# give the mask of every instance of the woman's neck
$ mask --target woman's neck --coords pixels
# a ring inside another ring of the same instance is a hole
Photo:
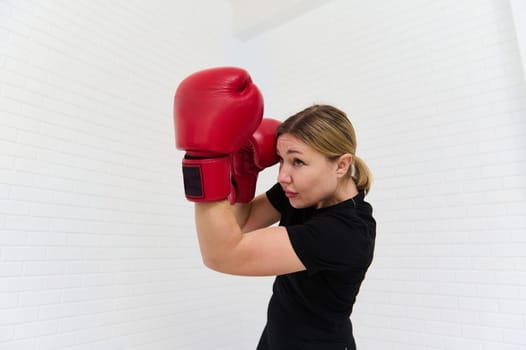
[[[316,205],[317,209],[334,205],[350,199],[356,196],[359,192],[356,185],[352,179],[353,178],[347,179],[342,179],[338,185],[332,196],[321,201]]]

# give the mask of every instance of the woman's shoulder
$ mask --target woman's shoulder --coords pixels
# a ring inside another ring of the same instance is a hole
[[[376,222],[373,216],[372,206],[364,200],[364,193],[359,193],[358,195],[335,205],[318,210],[312,219],[318,222],[318,224],[329,229],[338,231],[340,230],[347,231],[350,229],[354,231],[358,230],[368,234],[374,236],[376,228]]]

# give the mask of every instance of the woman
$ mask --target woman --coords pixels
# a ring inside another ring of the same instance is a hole
[[[364,162],[356,156],[356,138],[354,130],[345,113],[335,107],[326,105],[314,105],[290,117],[278,127],[276,135],[276,149],[279,159],[278,183],[248,203],[231,206],[227,201],[196,203],[196,225],[203,259],[206,265],[214,270],[237,275],[276,275],[268,310],[268,320],[256,349],[324,349],[355,349],[350,314],[361,284],[373,257],[376,224],[372,214],[372,207],[363,199],[371,187],[371,174]],[[279,227],[271,225],[279,221]]]

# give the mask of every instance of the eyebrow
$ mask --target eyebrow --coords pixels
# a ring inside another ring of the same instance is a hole
[[[286,154],[288,155],[291,154],[302,154],[302,152],[297,150],[292,149],[288,149],[290,150],[287,150]],[[277,149],[276,151],[279,156],[280,154],[278,150]]]

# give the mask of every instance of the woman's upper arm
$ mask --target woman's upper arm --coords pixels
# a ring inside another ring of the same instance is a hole
[[[208,267],[220,272],[237,275],[266,276],[285,274],[305,270],[305,267],[297,255],[291,243],[287,230],[284,226],[270,226],[279,221],[281,214],[271,203],[265,194],[261,194],[247,204],[237,204],[231,207],[236,221],[241,232],[239,236],[233,235],[231,239],[225,238],[227,243],[232,242],[225,248],[220,250],[220,254],[212,253],[220,248],[217,243],[203,244],[202,251],[206,251],[206,263]],[[201,217],[206,213],[199,210],[201,220],[208,222],[219,222],[214,219]],[[210,234],[205,234],[203,242],[210,238]],[[208,226],[204,225],[203,231]],[[226,228],[218,228],[221,230]]]
[[[243,234],[237,239],[235,244],[225,251],[222,259],[216,260],[208,266],[213,269],[222,272],[236,275],[267,276],[285,274],[305,270],[305,267],[297,255],[290,241],[287,229],[283,226],[270,226],[280,220],[281,215],[268,199],[266,194],[261,194],[248,204],[235,204],[234,209],[234,214]]]
[[[245,233],[229,254],[229,258],[225,259],[222,264],[215,266],[209,266],[218,271],[235,275],[262,276],[280,275],[305,270],[306,268],[297,255],[290,241],[287,229],[283,226],[274,226]]]

